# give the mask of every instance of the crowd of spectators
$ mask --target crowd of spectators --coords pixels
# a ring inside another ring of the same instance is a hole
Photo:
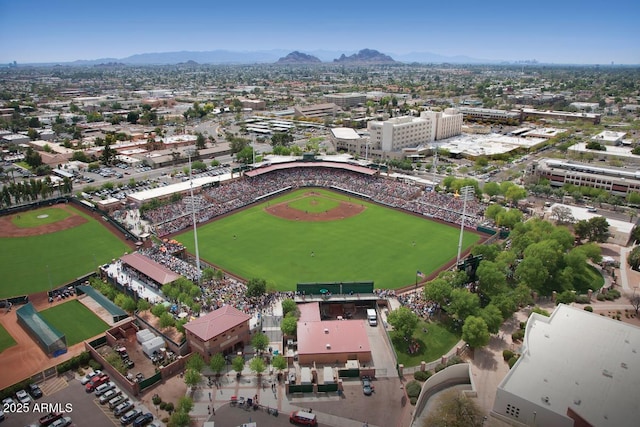
[[[138,252],[141,254],[146,256],[156,262],[163,265],[172,271],[183,276],[192,281],[197,282],[200,275],[200,273],[196,267],[188,262],[175,255],[177,255],[184,252],[184,246],[175,240],[174,240],[160,244],[155,244],[147,248],[141,248]]]
[[[192,214],[195,206],[196,221],[200,223],[248,205],[271,193],[303,187],[317,187],[334,188],[353,193],[366,197],[375,202],[453,223],[460,224],[465,202],[455,195],[438,193],[426,190],[417,183],[393,179],[379,175],[368,175],[341,169],[292,167],[251,177],[244,176],[204,190],[193,198],[187,198],[145,212],[145,218],[152,223],[156,235],[162,236],[177,232],[192,225]],[[481,222],[484,208],[476,199],[466,201],[465,225],[476,226]]]

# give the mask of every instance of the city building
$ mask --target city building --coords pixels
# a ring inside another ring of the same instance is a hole
[[[366,103],[367,95],[363,93],[336,93],[332,94],[327,94],[323,96],[324,100],[327,102],[332,103],[342,108],[347,108],[354,107],[359,105],[363,105]]]
[[[626,132],[620,132],[605,130],[596,135],[594,135],[591,139],[600,143],[608,145],[620,145],[623,143],[623,139],[626,135]]]
[[[632,192],[640,192],[640,171],[621,168],[603,167],[594,166],[593,164],[586,164],[554,159],[544,158],[530,164],[528,174],[543,179],[549,180],[551,186],[558,187],[568,184],[602,189],[614,195],[625,197]]]
[[[337,105],[333,103],[326,103],[322,104],[318,104],[302,106],[294,106],[294,115],[296,118],[300,117],[315,118],[328,116],[332,116],[337,113],[339,109]]]
[[[443,112],[425,111],[421,113],[420,117],[430,118],[435,125],[435,140],[441,140],[462,134],[463,114],[456,109],[452,108],[448,108]]]
[[[250,316],[238,310],[232,306],[226,305],[210,313],[189,322],[184,326],[187,342],[191,350],[201,355],[207,363],[212,355],[219,353],[226,355],[233,354],[237,351],[242,351],[246,345],[250,342]]]
[[[434,121],[429,117],[422,117],[403,116],[391,118],[385,121],[372,121],[368,122],[368,130],[370,134],[370,140],[373,148],[388,152],[400,151],[405,148],[416,147],[416,146],[434,141],[436,128]]]
[[[533,313],[527,323],[520,358],[498,386],[491,416],[515,426],[539,426],[572,427],[592,426],[607,427],[635,426],[640,416],[637,393],[640,388],[640,359],[637,354],[640,347],[640,328],[577,308],[560,304],[549,317]]]
[[[520,113],[517,111],[511,111],[495,109],[480,108],[474,107],[461,106],[457,108],[463,115],[464,119],[472,121],[476,120],[513,123],[520,123]]]

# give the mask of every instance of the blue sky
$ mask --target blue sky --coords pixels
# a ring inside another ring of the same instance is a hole
[[[179,51],[236,50],[245,51],[278,49],[303,51],[326,50],[350,53],[367,47],[389,54],[428,52],[448,56],[462,55],[487,60],[518,60],[535,59],[541,62],[588,64],[640,64],[640,6],[637,0],[615,0],[599,3],[571,0],[540,1],[414,0],[373,2],[327,0],[314,2],[284,0],[273,2],[214,0],[177,1],[113,0],[104,1],[48,0],[0,0],[0,64],[16,60],[20,63],[70,61],[79,59],[122,58],[138,53]]]

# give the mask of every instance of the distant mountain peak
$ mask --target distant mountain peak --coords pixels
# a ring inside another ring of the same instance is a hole
[[[278,58],[277,64],[302,64],[321,63],[320,59],[312,55],[307,54],[297,51],[293,51],[284,57]]]
[[[393,64],[397,62],[393,58],[378,51],[373,49],[361,49],[358,53],[348,56],[342,54],[338,59],[334,59],[334,63],[342,63],[365,64]]]

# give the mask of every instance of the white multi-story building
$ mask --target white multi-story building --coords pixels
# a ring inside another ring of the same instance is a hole
[[[533,312],[527,323],[520,358],[498,386],[491,416],[515,426],[549,426],[560,427],[593,426],[609,427],[636,426],[640,417],[640,407],[637,393],[640,388],[640,359],[637,354],[640,344],[640,328],[577,308],[560,304],[549,318]]]
[[[435,140],[439,140],[448,138],[462,134],[463,114],[456,109],[452,108],[448,108],[443,112],[423,111],[420,117],[429,117],[435,124]]]
[[[368,123],[368,130],[370,134],[370,143],[374,148],[387,152],[399,151],[405,148],[412,148],[438,140],[460,135],[462,131],[463,116],[455,109],[448,109],[443,112],[423,111],[419,117],[405,116],[393,118],[383,121],[372,121]]]
[[[403,116],[389,119],[385,121],[370,121],[368,124],[368,130],[370,134],[370,141],[373,146],[380,149],[385,152],[399,151],[404,148],[413,147],[433,141],[435,138],[435,132],[436,128],[431,118],[427,117],[419,117]]]

